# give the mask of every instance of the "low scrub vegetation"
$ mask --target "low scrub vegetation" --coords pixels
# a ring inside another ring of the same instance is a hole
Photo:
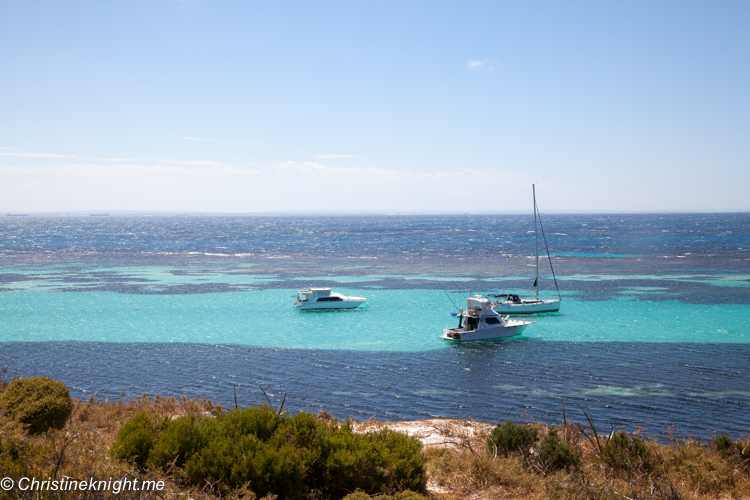
[[[165,472],[174,466],[182,470],[189,484],[197,486],[213,485],[225,493],[244,486],[260,497],[271,494],[284,498],[303,498],[319,494],[326,498],[342,498],[349,492],[360,491],[364,494],[380,494],[411,490],[424,493],[426,482],[421,443],[416,439],[385,429],[373,433],[355,434],[348,422],[324,421],[310,413],[286,414],[265,405],[259,407],[239,408],[212,418],[188,414],[173,420],[153,419],[145,412],[138,414],[123,427],[111,449],[112,455],[121,460],[128,460],[139,468],[160,469]]]
[[[670,440],[660,443],[637,433],[614,432],[600,436],[588,425],[568,423],[559,427],[508,422],[472,434],[465,432],[466,426],[458,426],[454,437],[424,448],[413,438],[384,428],[368,433],[357,433],[350,422],[338,421],[327,414],[300,413],[292,415],[264,406],[227,411],[209,401],[143,395],[132,399],[75,401],[62,429],[51,426],[39,433],[9,413],[0,413],[0,477],[76,478],[162,480],[166,485],[160,496],[137,492],[26,492],[15,489],[1,493],[10,500],[97,500],[102,499],[191,498],[197,500],[282,500],[286,499],[321,500],[397,500],[510,498],[519,499],[707,499],[750,498],[750,440],[721,434],[709,442]],[[441,437],[448,438],[451,430],[440,428]]]
[[[731,441],[720,446],[720,450],[730,450],[731,454],[719,453],[715,441],[707,444],[692,440],[663,443],[645,439],[638,433],[613,432],[609,437],[598,435],[588,425],[572,424],[556,427],[538,424],[522,425],[506,422],[488,432],[484,442],[478,437],[465,436],[458,446],[429,448],[425,450],[431,490],[446,498],[589,499],[696,499],[750,498],[750,466],[740,456],[738,443]],[[517,445],[520,436],[529,436],[522,446]]]
[[[13,380],[5,389],[0,396],[0,410],[6,417],[22,424],[27,431],[33,434],[39,434],[51,428],[62,429],[70,416],[73,406],[67,387],[59,382],[46,377],[36,377]]]
[[[625,432],[621,431],[613,435],[607,442],[603,449],[602,458],[605,463],[614,471],[624,471],[628,473],[635,474],[640,472],[651,473],[654,469],[654,465],[651,450],[647,444],[637,435],[631,439]]]
[[[538,430],[531,427],[517,424],[511,420],[503,424],[498,424],[493,430],[487,440],[487,445],[490,451],[505,456],[514,453],[519,453],[526,456],[531,448],[538,440]]]
[[[540,444],[538,452],[534,458],[535,462],[540,466],[542,471],[546,474],[560,470],[575,470],[581,467],[581,460],[579,451],[572,446],[562,442],[555,428],[551,428]]]

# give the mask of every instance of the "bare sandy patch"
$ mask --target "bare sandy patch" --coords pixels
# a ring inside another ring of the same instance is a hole
[[[486,435],[492,431],[493,425],[472,420],[463,420],[443,418],[409,421],[385,422],[374,420],[363,422],[355,422],[353,428],[355,432],[368,432],[385,428],[404,433],[420,440],[425,447],[442,447],[461,448],[478,440],[484,441]]]

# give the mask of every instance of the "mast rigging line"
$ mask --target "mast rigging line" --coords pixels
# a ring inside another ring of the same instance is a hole
[[[535,211],[538,218],[540,227],[545,245],[551,270],[558,295],[559,300],[561,300],[561,297],[558,284],[557,283],[555,274],[549,250],[541,218],[541,214],[539,212],[538,206],[534,198]]]
[[[435,278],[433,278],[440,287],[444,292],[454,306],[454,307],[458,312],[459,308],[452,299],[448,293],[443,287],[441,283]],[[423,250],[427,251],[426,250],[421,238],[418,237],[419,240]],[[463,293],[459,290],[459,291],[462,295],[463,297]]]

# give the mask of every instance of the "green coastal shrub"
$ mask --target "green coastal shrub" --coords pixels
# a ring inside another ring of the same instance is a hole
[[[263,406],[225,412],[214,419],[192,415],[184,416],[162,425],[156,425],[144,414],[137,415],[122,430],[112,449],[113,456],[152,468],[166,469],[173,464],[183,470],[190,484],[200,486],[211,483],[226,491],[246,486],[259,498],[271,493],[283,498],[300,498],[318,494],[331,498],[341,498],[353,491],[361,490],[366,494],[381,494],[409,490],[424,492],[426,487],[425,460],[421,452],[421,443],[414,438],[387,430],[366,434],[355,434],[348,422],[322,421],[310,413],[278,414],[274,408]]]
[[[722,434],[716,437],[712,441],[712,446],[718,455],[724,459],[730,459],[734,451],[734,444],[731,438],[726,433],[722,433]]]
[[[414,438],[386,429],[374,433],[362,434],[354,434],[347,425],[331,434],[324,446],[322,456],[325,460],[322,482],[325,491],[339,498],[349,492],[359,489],[369,494],[402,490],[425,491],[426,485],[425,460],[421,452],[421,443]]]
[[[526,455],[532,445],[536,443],[538,439],[538,430],[524,425],[519,425],[512,421],[509,421],[503,424],[498,424],[487,439],[487,443],[488,449],[492,451],[497,450],[497,453],[505,455],[516,452]]]
[[[148,460],[148,466],[166,468],[173,464],[181,469],[190,458],[207,444],[207,429],[213,425],[212,419],[191,414],[174,419],[163,428],[156,438]]]
[[[602,455],[603,460],[614,470],[626,471],[633,472],[637,471],[650,472],[654,470],[654,465],[650,448],[637,436],[633,436],[632,441],[625,432],[620,431],[610,438],[604,447]]]
[[[305,479],[305,465],[296,448],[288,444],[263,442],[253,435],[244,435],[238,437],[216,436],[208,441],[206,446],[191,456],[185,465],[185,471],[193,484],[199,485],[218,481],[220,486],[231,488],[237,488],[249,482],[249,488],[260,498],[272,493],[282,498],[302,497],[306,490]]]
[[[562,442],[559,437],[556,429],[552,428],[542,441],[539,447],[535,460],[542,468],[545,472],[549,473],[563,469],[572,469],[580,467],[581,462],[581,458],[574,448]]]
[[[66,386],[59,382],[46,377],[15,379],[0,396],[0,410],[9,418],[22,424],[29,433],[38,434],[46,431],[51,428],[62,429],[70,416],[73,407],[73,403]]]
[[[170,422],[169,418],[165,417],[160,420],[152,420],[149,416],[147,412],[141,412],[134,417],[127,423],[123,427],[118,434],[118,438],[111,448],[111,455],[117,459],[130,462],[136,465],[143,470],[154,446],[157,434],[168,426]]]
[[[252,434],[261,441],[266,442],[270,440],[276,433],[279,427],[288,417],[280,416],[275,409],[265,404],[261,406],[245,408],[226,413],[220,416],[221,428],[229,435],[236,436]]]

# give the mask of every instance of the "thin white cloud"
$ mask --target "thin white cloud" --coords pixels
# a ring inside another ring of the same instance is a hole
[[[0,147],[0,149],[14,149],[13,147],[5,146],[4,147]]]
[[[320,154],[318,155],[314,155],[313,157],[320,159],[326,159],[345,158],[355,158],[355,155],[343,154]]]
[[[217,139],[209,138],[188,137],[187,137],[181,137],[181,139],[191,141],[205,141],[218,142],[221,140]]]
[[[485,60],[469,60],[466,64],[467,67],[472,70],[479,70],[492,69],[494,62]]]
[[[9,153],[1,152],[0,156],[26,157],[52,158],[63,158],[66,156],[57,154],[39,153]]]

